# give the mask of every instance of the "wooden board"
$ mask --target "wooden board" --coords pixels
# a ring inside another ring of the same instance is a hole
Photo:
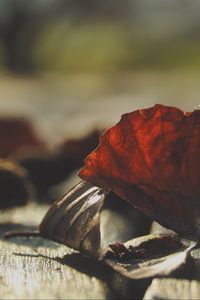
[[[0,271],[0,299],[109,299],[115,297],[102,279],[100,270],[95,266],[93,262],[86,262],[81,256],[65,246],[40,238],[16,238],[6,241],[3,237],[3,233],[9,230],[18,229],[26,230],[27,229],[36,229],[48,207],[47,205],[29,204],[27,207],[12,209],[6,212],[0,213]]]
[[[189,299],[193,300],[200,299],[200,282],[198,281],[193,280],[191,281],[187,280],[175,279],[154,279],[151,285],[148,289],[144,297],[144,300],[148,300],[171,299]]]

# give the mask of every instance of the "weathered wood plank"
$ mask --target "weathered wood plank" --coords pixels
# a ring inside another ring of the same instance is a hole
[[[185,299],[189,299],[193,300],[200,299],[200,282],[198,281],[193,280],[191,281],[187,280],[175,279],[154,279],[151,285],[146,292],[144,298],[144,300],[174,299],[178,299],[182,300]]]
[[[41,220],[47,209],[46,205],[31,204],[26,207],[14,209],[0,214],[1,227],[0,244],[0,299],[91,299],[105,299],[114,297],[107,285],[98,277],[98,272],[94,275],[90,270],[95,265],[81,267],[82,260],[79,261],[81,272],[70,266],[70,254],[74,252],[65,246],[40,238],[15,238],[6,242],[3,237],[3,233],[8,230],[17,229],[25,229],[30,228],[35,229]],[[68,264],[65,256],[68,255]]]

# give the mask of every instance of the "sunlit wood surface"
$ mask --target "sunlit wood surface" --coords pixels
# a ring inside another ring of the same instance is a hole
[[[66,247],[50,241],[40,238],[14,238],[8,241],[4,240],[3,233],[8,230],[12,230],[17,228],[22,230],[31,229],[36,229],[48,206],[44,205],[30,204],[27,207],[14,209],[9,211],[0,213],[1,228],[0,253],[0,299],[104,299],[111,298],[112,294],[109,288],[101,279],[97,271],[94,272],[95,268],[94,262],[89,265],[80,258],[78,254],[72,255],[73,251]]]

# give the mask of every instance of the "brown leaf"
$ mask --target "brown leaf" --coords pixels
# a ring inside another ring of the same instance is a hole
[[[64,196],[52,204],[50,208],[39,227],[41,235],[44,237],[66,245],[74,249],[78,250],[96,257],[100,257],[100,245],[101,241],[100,232],[100,213],[106,193],[104,189],[92,186],[88,183],[82,181]]]
[[[200,238],[200,163],[200,111],[195,111],[192,113],[184,113],[177,108],[160,105],[156,105],[150,109],[139,110],[123,115],[118,124],[108,130],[100,139],[99,147],[88,156],[85,161],[85,166],[79,173],[80,177],[94,185],[112,190],[118,195],[131,203],[160,224],[173,230],[183,235],[196,240]]]
[[[158,253],[162,253],[163,255],[182,248],[184,246],[181,242],[179,237],[175,235],[157,234],[152,235],[144,236],[135,239],[131,241],[124,244],[120,243],[117,243],[109,245],[113,252],[108,252],[109,256],[119,260],[136,259],[141,258],[139,259],[149,258],[158,255]]]
[[[81,138],[67,139],[59,145],[55,147],[52,151],[32,151],[25,153],[22,155],[15,156],[15,160],[21,165],[28,171],[33,182],[39,194],[45,194],[50,187],[55,185],[66,179],[73,171],[83,166],[83,162],[86,155],[94,149],[98,144],[100,132],[101,131],[95,130],[84,136]]]
[[[17,164],[10,161],[1,159],[0,162],[0,208],[2,209],[9,208],[15,206],[20,206],[26,204],[29,199],[33,197],[34,193],[34,190],[32,185],[29,180],[26,170]]]
[[[42,148],[46,147],[45,142],[40,139],[35,132],[33,127],[32,126],[32,125],[27,119],[18,117],[3,117],[1,118],[0,119],[0,157],[7,157],[11,155],[16,154],[16,152],[24,151],[25,149]]]
[[[111,286],[117,292],[122,296],[127,297],[134,296],[134,298],[142,298],[143,294],[153,278],[158,277],[167,277],[190,278],[193,274],[193,269],[191,259],[189,255],[192,249],[196,247],[196,243],[195,243],[189,247],[181,243],[180,238],[172,236],[160,235],[148,235],[138,238],[136,238],[121,245],[122,253],[131,249],[132,253],[123,257],[119,257],[119,253],[113,253],[113,257],[109,251],[106,256],[102,259],[102,263],[105,265]],[[138,249],[142,250],[146,249],[146,253],[141,252],[139,253]],[[167,249],[162,248],[165,245]]]
[[[67,139],[60,144],[57,148],[57,151],[61,154],[69,159],[69,161],[73,162],[75,166],[75,167],[79,167],[83,165],[83,162],[86,156],[93,150],[97,147],[99,142],[99,138],[103,131],[101,130],[97,130],[97,129],[90,132],[86,135],[81,138],[79,138]]]
[[[132,208],[121,199],[111,192],[101,188],[95,187],[84,181],[82,181],[67,193],[52,204],[43,219],[39,227],[39,231],[35,232],[21,232],[17,231],[11,232],[7,232],[4,237],[9,238],[19,236],[27,237],[32,236],[40,236],[61,243],[81,252],[99,259],[107,249],[109,243],[112,243],[117,240],[121,242],[125,241],[139,234],[143,234],[147,232],[149,223],[143,215],[138,211]],[[104,206],[104,200],[108,204]],[[101,214],[102,208],[105,209]]]

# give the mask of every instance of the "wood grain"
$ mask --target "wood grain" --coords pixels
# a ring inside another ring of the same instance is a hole
[[[48,207],[44,205],[30,204],[23,208],[19,208],[0,213],[0,270],[0,299],[105,299],[114,297],[107,285],[102,279],[100,274],[95,266],[93,262],[86,265],[84,259],[81,259],[79,254],[66,247],[50,241],[40,238],[14,238],[8,241],[4,241],[3,234],[6,230],[19,229],[25,230],[30,229],[36,229]],[[74,267],[76,261],[76,268]]]
[[[199,299],[200,295],[200,282],[198,281],[193,280],[191,281],[187,280],[175,279],[154,279],[151,285],[146,292],[144,299],[145,300],[173,299],[189,299],[193,300],[195,299]]]

